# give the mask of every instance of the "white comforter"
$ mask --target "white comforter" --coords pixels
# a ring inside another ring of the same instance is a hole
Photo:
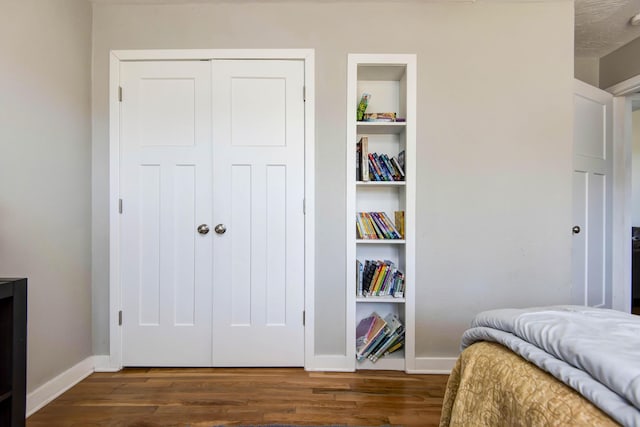
[[[487,311],[479,314],[474,320],[471,328],[464,333],[462,340],[462,349],[477,341],[493,341],[502,344],[574,389],[622,425],[640,427],[640,317],[612,310],[575,306],[556,306],[526,309],[507,309]]]

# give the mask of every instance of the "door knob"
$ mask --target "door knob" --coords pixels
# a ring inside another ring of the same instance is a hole
[[[199,233],[205,235],[209,233],[210,230],[207,224],[202,224],[197,227],[198,234]]]
[[[572,227],[572,233],[575,234],[579,234],[581,230],[580,226],[576,226],[578,225]]]
[[[226,231],[226,227],[222,224],[218,224],[214,227],[214,231],[218,234],[224,234]]]

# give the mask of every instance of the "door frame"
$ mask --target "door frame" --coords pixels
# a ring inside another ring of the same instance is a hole
[[[305,128],[304,161],[305,222],[304,227],[304,308],[305,312],[304,339],[304,364],[306,369],[312,366],[314,351],[314,307],[315,273],[314,269],[315,247],[315,66],[315,49],[187,49],[185,50],[114,50],[110,52],[109,97],[109,218],[109,255],[109,370],[120,370],[122,366],[122,332],[119,323],[119,312],[121,308],[120,258],[120,226],[119,203],[120,173],[120,108],[119,104],[120,68],[121,63],[127,61],[184,60],[214,60],[218,59],[239,60],[257,59],[272,60],[302,60],[304,64],[305,98],[304,124]]]
[[[630,242],[631,220],[632,152],[631,125],[632,95],[640,90],[640,74],[617,84],[605,89],[613,95],[613,125],[614,129],[613,144],[613,204],[612,281],[612,308],[621,311],[631,313],[631,246]]]

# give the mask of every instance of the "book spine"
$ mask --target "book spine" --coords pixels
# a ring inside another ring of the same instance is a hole
[[[400,239],[401,237],[400,233],[398,231],[395,226],[385,212],[381,212],[381,219],[389,230],[391,235],[391,238]]]
[[[370,212],[370,215],[382,233],[383,234],[383,238],[393,238],[393,236],[389,231],[387,227],[382,220],[380,214],[377,212]]]
[[[385,181],[393,181],[393,178],[390,172],[388,171],[386,166],[382,157],[382,155],[378,155],[377,153],[374,153],[374,157],[381,173],[384,178]]]
[[[397,181],[398,179],[399,181],[397,172],[396,172],[391,164],[387,155],[383,153],[380,157],[382,160],[386,168],[389,172],[392,181]]]
[[[383,181],[384,179],[382,176],[382,172],[378,165],[374,155],[375,154],[369,153],[369,160],[370,160],[369,164],[373,171],[377,181]]]
[[[394,156],[391,160],[394,166],[395,166],[399,173],[401,177],[401,180],[403,180],[405,176],[405,174],[402,167],[401,167],[399,162],[397,158],[395,157]]]
[[[360,138],[361,146],[361,181],[369,181],[369,173],[368,150],[368,137],[364,136]]]
[[[377,224],[373,219],[371,213],[365,211],[365,215],[368,220],[372,226],[374,230],[375,234],[375,238],[377,238],[384,239],[385,237],[384,233],[379,228]]]

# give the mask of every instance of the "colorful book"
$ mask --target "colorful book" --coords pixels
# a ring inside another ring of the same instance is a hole
[[[356,348],[360,347],[364,345],[368,342],[367,339],[370,332],[375,322],[377,314],[373,313],[372,315],[361,320],[356,328]]]

